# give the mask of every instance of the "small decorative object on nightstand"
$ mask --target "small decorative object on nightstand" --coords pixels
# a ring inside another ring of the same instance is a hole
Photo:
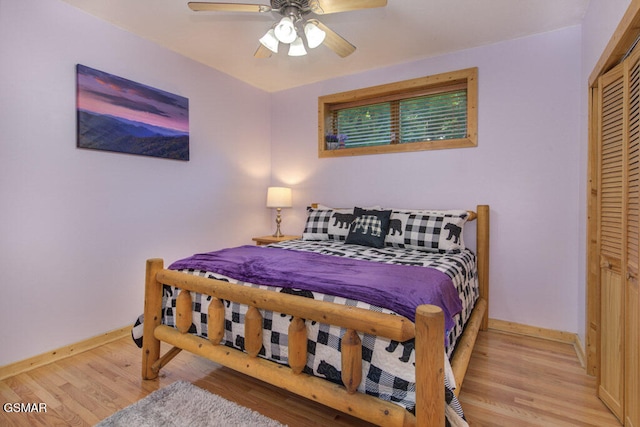
[[[255,241],[257,246],[267,245],[272,243],[276,243],[288,240],[300,239],[302,236],[288,235],[284,235],[280,237],[269,236],[255,237],[251,240]]]
[[[276,208],[277,212],[276,223],[277,227],[276,231],[273,235],[273,237],[284,237],[280,229],[281,221],[281,208],[288,208],[292,207],[292,193],[290,188],[280,187],[269,187],[267,195],[267,208]]]

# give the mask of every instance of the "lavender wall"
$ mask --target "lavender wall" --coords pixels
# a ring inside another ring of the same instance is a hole
[[[304,205],[312,200],[344,207],[354,204],[384,204],[390,206],[447,208],[468,207],[487,202],[492,208],[491,318],[577,333],[584,344],[585,333],[586,243],[587,79],[629,4],[629,0],[592,0],[581,26],[497,44],[324,82],[278,93],[273,98],[273,180],[294,186],[297,208],[288,213],[289,232],[300,232],[304,223]],[[317,96],[473,66],[479,67],[479,147],[471,149],[396,154],[334,159],[318,159],[316,153]]]
[[[130,324],[142,311],[145,258],[162,257],[169,261],[199,251],[252,242],[250,238],[271,228],[270,213],[265,207],[266,188],[270,181],[269,94],[114,27],[59,1],[0,0],[0,270],[2,274],[0,315],[0,366],[14,362]],[[76,149],[75,65],[79,63],[189,98],[191,161],[186,162]]]
[[[491,317],[584,334],[584,250],[586,157],[586,79],[630,0],[592,0],[582,26],[336,79],[269,95],[105,23],[59,1],[0,1],[0,211],[0,269],[3,273],[0,303],[0,366],[124,326],[142,310],[143,261],[152,255],[171,260],[196,251],[247,243],[250,237],[272,228],[270,213],[264,207],[264,189],[269,183],[293,185],[295,208],[284,212],[283,230],[289,234],[302,231],[305,204],[314,200],[334,205],[375,204],[404,207],[472,207],[481,202],[492,205]],[[333,159],[316,158],[317,96],[474,66],[480,67],[479,140],[478,148]],[[192,160],[188,163],[75,149],[75,68],[79,63],[190,98]]]
[[[323,82],[277,93],[272,96],[272,164],[274,180],[293,185],[296,208],[284,216],[286,232],[300,232],[303,226],[305,204],[314,201],[340,206],[367,204],[415,208],[472,208],[479,204],[490,204],[492,216],[490,317],[546,328],[577,332],[583,328],[578,318],[580,265],[584,253],[578,250],[583,231],[578,228],[580,180],[580,140],[581,83],[580,26],[566,29]],[[479,142],[477,148],[377,155],[330,159],[317,159],[317,96],[459,69],[479,67]]]

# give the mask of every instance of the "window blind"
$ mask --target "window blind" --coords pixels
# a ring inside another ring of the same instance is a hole
[[[401,101],[399,106],[400,138],[400,143],[465,138],[467,125],[466,119],[467,113],[466,91],[457,91],[448,93],[414,98]]]
[[[449,92],[396,100],[380,103],[334,110],[334,131],[341,136],[346,147],[362,147],[400,143],[404,143],[465,138],[467,133],[467,93],[465,89]]]
[[[382,103],[380,104],[368,105],[360,107],[349,108],[337,111],[337,133],[345,138],[345,146],[350,147],[359,147],[377,145],[389,144],[391,136],[391,103]]]

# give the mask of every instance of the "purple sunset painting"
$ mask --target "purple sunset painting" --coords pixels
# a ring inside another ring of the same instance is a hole
[[[189,131],[188,98],[166,92],[78,64],[77,69],[77,118],[78,146],[77,147],[189,161]]]

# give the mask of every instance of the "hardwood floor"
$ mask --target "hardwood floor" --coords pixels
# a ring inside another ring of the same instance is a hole
[[[620,426],[619,422],[596,396],[596,378],[588,376],[580,364],[572,345],[541,339],[490,331],[481,333],[475,347],[460,397],[465,414],[471,426]]]
[[[92,425],[154,391],[178,380],[186,380],[223,397],[260,412],[289,426],[369,426],[369,424],[247,377],[203,359],[183,352],[164,368],[159,379],[152,381],[141,381],[140,351],[127,337],[97,348],[7,379],[0,382],[0,399],[3,403],[46,403],[47,413],[12,413],[0,410],[0,426],[77,426]],[[587,376],[581,367],[571,345],[492,331],[480,332],[460,398],[470,426],[616,426],[620,425],[595,395],[595,378]]]

